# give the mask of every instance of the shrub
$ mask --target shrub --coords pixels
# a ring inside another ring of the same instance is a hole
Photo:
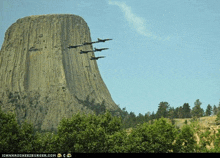
[[[0,141],[0,152],[9,153],[28,153],[33,152],[34,148],[34,141],[36,137],[35,138],[33,127],[32,125],[25,122],[20,126],[19,126],[17,121],[16,120],[15,114],[11,113],[3,113],[0,107]]]
[[[82,115],[78,114],[74,116],[70,119],[63,119],[58,127],[58,137],[59,145],[57,151],[60,152],[81,152],[85,153],[96,152],[108,152],[113,151],[115,150],[111,149],[114,145],[112,141],[109,139],[114,139],[122,135],[120,134],[122,133],[116,133],[120,131],[121,121],[119,118],[111,116],[112,115],[108,112],[104,113],[106,114],[95,116],[97,115]]]
[[[148,152],[160,153],[171,152],[173,151],[175,147],[174,143],[173,143],[177,135],[177,130],[174,126],[167,122],[164,118],[160,118],[160,119],[155,121],[153,124],[149,124],[145,123],[141,125],[139,125],[136,129],[132,130],[131,134],[129,135],[126,143],[127,147],[127,152],[139,152],[143,153]]]
[[[174,152],[194,152],[194,147],[195,149],[196,143],[194,133],[194,131],[192,127],[188,125],[184,125],[181,130],[180,133],[179,133],[175,143],[175,148]]]

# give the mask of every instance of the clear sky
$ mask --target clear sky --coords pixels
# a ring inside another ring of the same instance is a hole
[[[185,103],[189,103],[190,107],[192,108],[196,99],[200,99],[202,106],[205,110],[208,104],[218,106],[220,99],[220,0],[126,0],[25,0],[0,0],[0,46],[2,45],[6,29],[18,19],[26,16],[46,14],[75,14],[80,16],[85,19],[90,29],[92,39],[94,42],[98,38],[113,38],[113,40],[100,44],[93,44],[98,48],[107,47],[111,49],[99,52],[95,55],[103,55],[107,57],[97,61],[101,75],[111,94],[113,99],[121,108],[125,107],[128,112],[132,111],[136,114],[157,111],[158,105],[161,101],[167,101],[171,107],[176,107],[181,106]]]

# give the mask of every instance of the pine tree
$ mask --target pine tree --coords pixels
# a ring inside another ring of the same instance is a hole
[[[190,118],[191,116],[190,111],[191,113],[191,111],[190,107],[188,103],[184,103],[183,108],[183,117],[186,118]]]
[[[178,112],[177,113],[179,118],[184,118],[183,113],[183,107],[181,105],[178,109]]]
[[[170,107],[168,113],[168,118],[172,120],[174,117],[175,119],[175,112],[173,111],[175,111],[174,107]]]
[[[156,114],[156,117],[157,119],[163,117],[165,118],[168,117],[168,112],[169,106],[168,102],[160,102],[159,107],[158,105],[158,110]]]
[[[205,114],[207,115],[205,116],[210,116],[212,113],[212,108],[210,104],[208,104]]]
[[[156,114],[154,112],[154,110],[150,116],[150,120],[152,120],[156,118]]]
[[[220,101],[219,104],[217,108],[217,113],[220,112]]]
[[[213,107],[213,115],[217,115],[218,110],[215,104]]]
[[[191,113],[193,117],[198,117],[196,118],[201,117],[202,117],[204,112],[205,111],[201,108],[201,104],[202,104],[199,100],[198,98],[194,103],[194,106],[191,112]]]

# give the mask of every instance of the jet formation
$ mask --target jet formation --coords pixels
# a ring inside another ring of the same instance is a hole
[[[103,39],[97,38],[98,41],[90,42],[88,42],[84,41],[84,43],[80,45],[70,46],[66,48],[72,49],[70,48],[75,48],[80,47],[86,45],[91,45],[95,43],[103,42],[108,41],[113,39]],[[86,54],[90,52],[95,52],[110,49],[108,48],[99,48],[101,49],[94,48],[94,50],[90,51],[86,51],[80,50],[80,54]],[[91,56],[90,60],[97,60],[101,58],[103,58],[106,56],[101,56],[97,57]]]

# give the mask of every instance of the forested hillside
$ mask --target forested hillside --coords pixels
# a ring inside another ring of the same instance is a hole
[[[59,124],[57,132],[47,131],[36,131],[33,127],[33,125],[26,122],[18,124],[15,114],[9,113],[5,113],[0,110],[0,137],[0,152],[7,153],[57,153],[78,152],[83,153],[106,152],[125,152],[144,153],[148,152],[159,153],[176,152],[174,153],[185,152],[220,152],[220,129],[213,132],[213,130],[209,128],[204,129],[198,122],[198,119],[192,111],[200,108],[196,108],[200,100],[196,100],[194,108],[190,112],[191,115],[190,124],[186,123],[180,128],[174,125],[170,119],[165,119],[164,116],[173,119],[176,113],[180,116],[188,116],[187,112],[181,114],[177,109],[181,109],[181,107],[175,109],[173,108],[169,108],[169,104],[165,102],[160,103],[156,114],[135,115],[133,112],[129,113],[124,109],[120,111],[107,111],[103,108],[103,112],[96,114],[76,114],[69,118],[63,118]],[[189,109],[187,104],[184,104],[183,109]],[[217,124],[220,117],[218,112],[216,122]],[[119,112],[121,116],[117,116]],[[130,130],[128,133],[128,126]]]

